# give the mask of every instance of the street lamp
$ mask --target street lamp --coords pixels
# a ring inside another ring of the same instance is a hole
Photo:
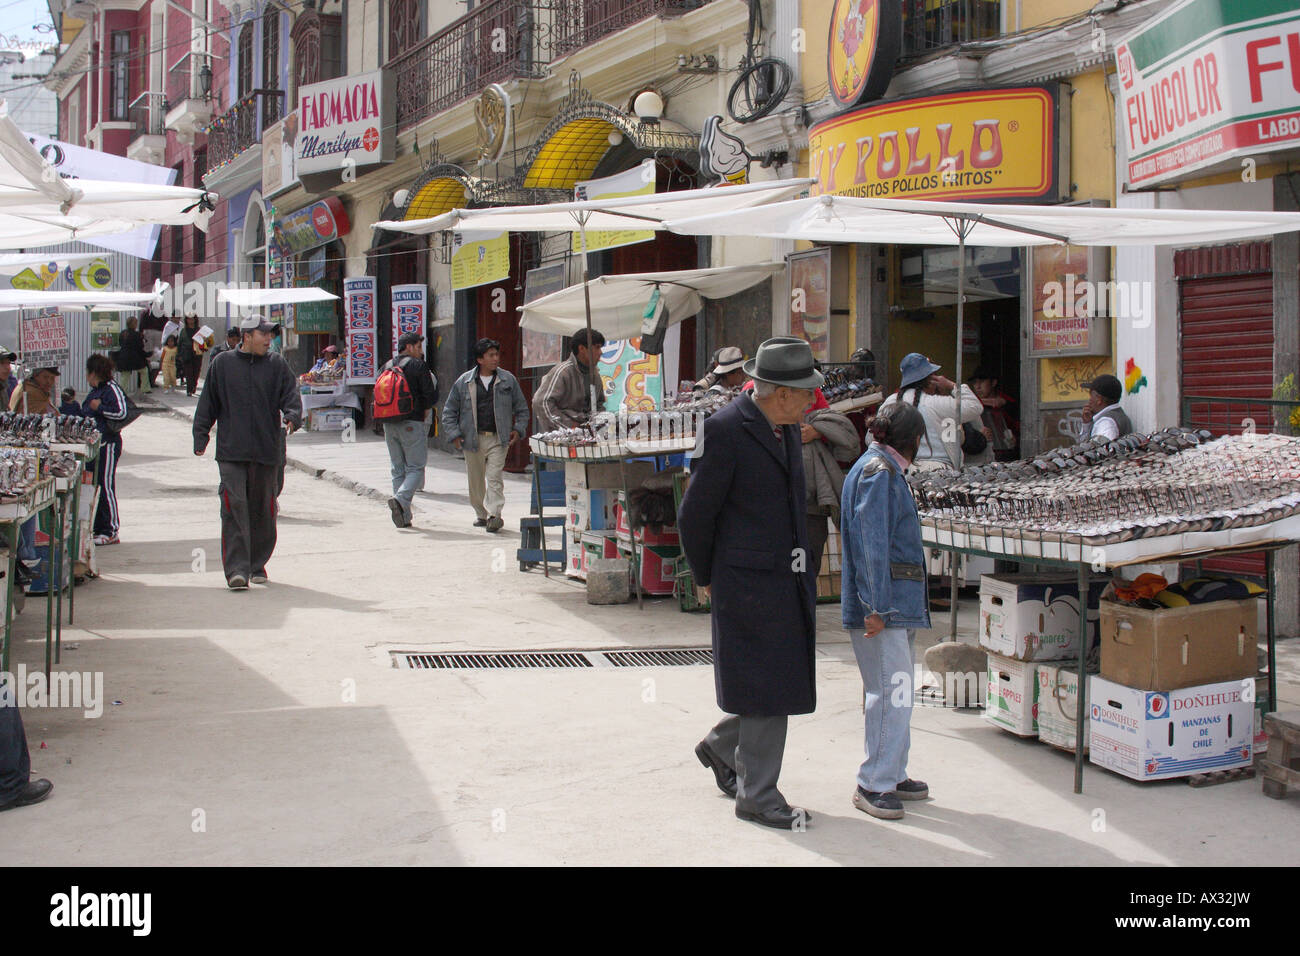
[[[200,89],[204,99],[209,99],[211,95],[213,72],[209,62],[205,61],[199,71]]]

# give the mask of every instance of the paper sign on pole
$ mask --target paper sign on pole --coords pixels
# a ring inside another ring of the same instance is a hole
[[[471,288],[500,281],[510,276],[509,232],[485,233],[471,231],[453,233],[454,250],[451,265],[452,289],[457,290]]]
[[[393,356],[399,353],[398,340],[404,333],[413,332],[420,335],[427,349],[427,304],[428,288],[422,284],[406,284],[391,287],[392,315]]]
[[[654,194],[656,185],[656,165],[654,159],[646,159],[637,167],[608,177],[577,182],[574,188],[575,200],[582,201],[621,198]],[[655,235],[654,230],[634,231],[605,231],[598,230],[586,232],[586,249],[591,252],[652,240]],[[582,235],[575,231],[572,235],[572,250],[576,253],[582,253]]]
[[[31,368],[43,368],[48,367],[61,368],[69,361],[69,339],[65,318],[59,313],[51,310],[33,318],[22,318],[20,350],[25,364]]]
[[[346,332],[347,362],[345,378],[345,384],[373,384],[377,377],[377,343],[376,278],[368,276],[343,279],[346,316]]]

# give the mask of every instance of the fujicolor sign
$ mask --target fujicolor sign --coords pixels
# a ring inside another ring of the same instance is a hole
[[[1190,0],[1173,8],[1115,47],[1121,106],[1120,126],[1126,142],[1128,182],[1135,186],[1152,185],[1246,155],[1300,146],[1300,8],[1291,0]]]
[[[299,94],[298,131],[295,147],[295,167],[298,175],[351,169],[392,161],[394,148],[395,106],[391,76],[382,70],[302,86]]]
[[[1061,167],[1068,159],[1068,150],[1060,144],[1068,128],[1068,101],[1054,85],[954,93],[890,102],[850,112],[815,125],[809,130],[810,174],[818,180],[812,192],[874,198],[923,198],[953,200],[993,199],[1053,203],[1064,198],[1069,182]]]
[[[376,279],[372,277],[356,277],[344,279],[344,295],[347,321],[347,351],[346,384],[373,384],[377,376],[377,348]]]

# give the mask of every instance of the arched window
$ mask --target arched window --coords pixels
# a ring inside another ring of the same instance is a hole
[[[389,0],[388,6],[389,26],[388,59],[394,59],[414,46],[420,38],[419,0]]]
[[[253,21],[246,21],[240,29],[237,45],[237,99],[241,99],[250,94],[253,88]]]

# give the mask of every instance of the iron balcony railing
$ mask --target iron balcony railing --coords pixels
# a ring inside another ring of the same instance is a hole
[[[705,5],[710,0],[489,0],[386,64],[396,79],[396,118],[399,129],[406,128],[479,94],[485,85],[515,78],[540,78],[552,61],[589,45],[613,33],[654,16],[677,16]]]
[[[145,135],[164,135],[164,122],[166,110],[166,103],[162,93],[146,92],[137,96],[130,104],[128,110],[128,118],[133,127],[133,138]]]
[[[260,142],[263,131],[282,117],[283,91],[259,89],[249,93],[223,114],[214,119],[208,130],[208,151],[207,158],[209,169],[214,169],[231,161],[244,151]]]
[[[938,49],[962,43],[997,37],[1000,32],[1000,3],[996,0],[904,0],[902,57],[919,55]]]
[[[205,93],[203,86],[205,82],[211,84],[211,74],[204,72],[203,68],[208,60],[207,54],[192,52],[187,53],[168,69],[166,85],[166,101],[169,107],[174,107],[187,100],[208,98],[211,94],[210,90]]]

